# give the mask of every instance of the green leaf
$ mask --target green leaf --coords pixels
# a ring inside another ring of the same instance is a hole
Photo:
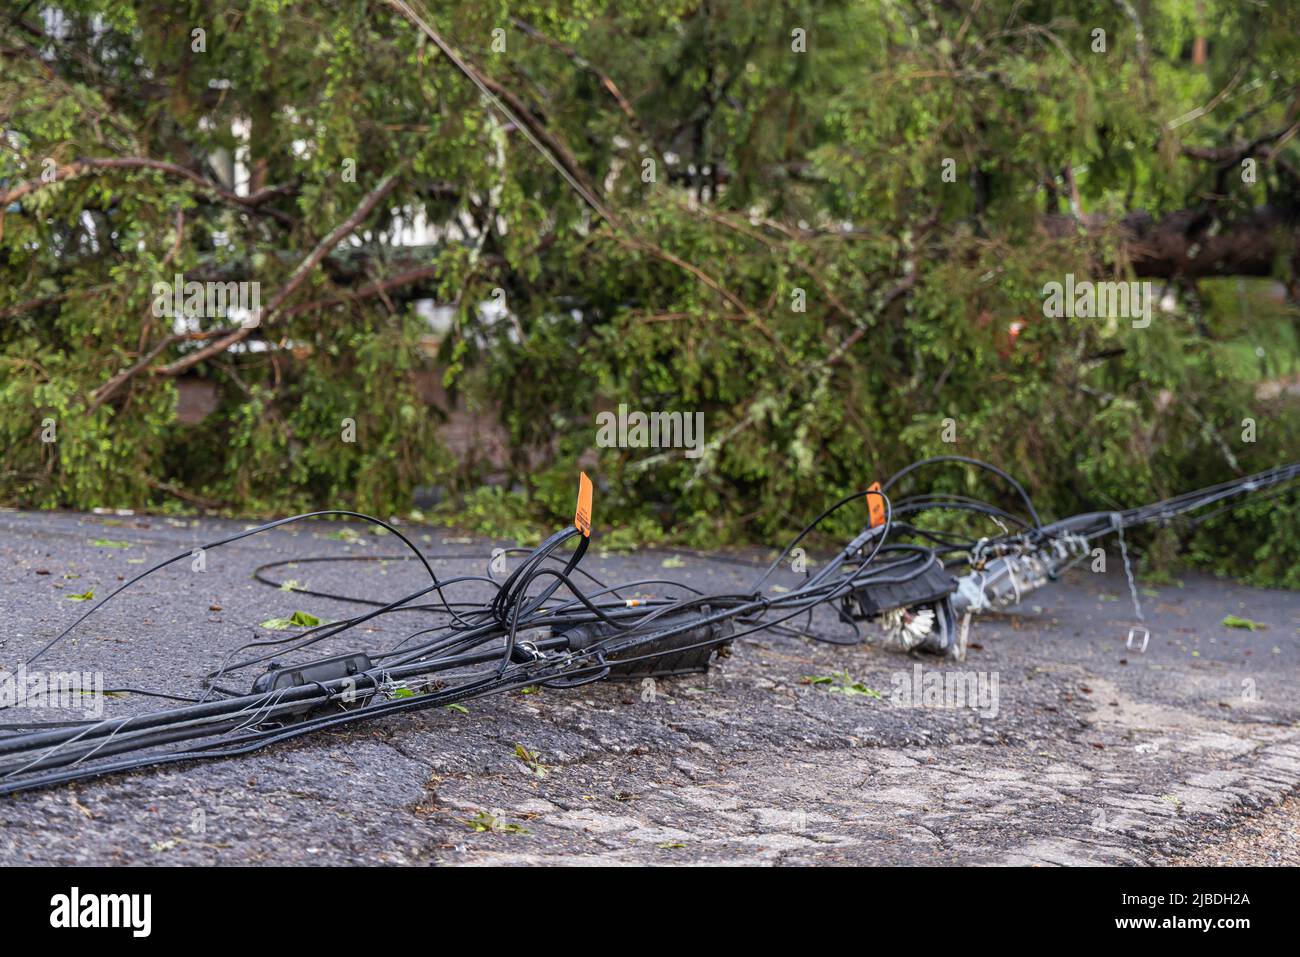
[[[1267,625],[1250,619],[1231,614],[1225,616],[1222,622],[1223,626],[1232,628],[1243,629],[1254,631],[1267,629]]]
[[[482,811],[475,814],[473,818],[465,820],[464,823],[476,833],[492,832],[512,834],[529,834],[528,830],[519,824],[505,822],[488,812]]]
[[[860,696],[878,699],[882,698],[881,693],[860,682],[853,680],[847,671],[841,671],[829,676],[805,676],[803,681],[808,684],[818,686],[824,686],[828,692],[843,694],[847,696]]]
[[[73,594],[65,596],[67,600],[78,601],[86,601],[95,599],[93,590],[89,590],[80,594]]]
[[[515,753],[536,776],[541,777],[545,777],[549,770],[540,762],[540,752],[530,751],[521,744],[517,743],[515,746]]]
[[[309,628],[329,623],[313,614],[301,611],[296,611],[286,618],[282,617],[272,618],[260,623],[260,627],[269,630],[286,630],[292,628]]]

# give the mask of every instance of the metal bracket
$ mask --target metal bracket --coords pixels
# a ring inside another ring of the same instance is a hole
[[[1146,653],[1150,635],[1148,629],[1144,627],[1130,627],[1126,641],[1126,648],[1131,650],[1134,646],[1134,640],[1140,633],[1141,639],[1141,644],[1139,649],[1139,653]]]

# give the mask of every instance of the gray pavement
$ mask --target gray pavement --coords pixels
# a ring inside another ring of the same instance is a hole
[[[1300,594],[1247,588],[1191,573],[1175,586],[1139,584],[1151,638],[1145,653],[1124,647],[1134,614],[1116,553],[1108,575],[1076,570],[1011,613],[977,620],[964,665],[912,658],[869,645],[841,647],[763,633],[744,640],[707,676],[512,694],[470,702],[467,713],[440,708],[310,737],[239,759],[141,772],[0,799],[0,864],[127,863],[131,864],[364,863],[1142,864],[1195,859],[1229,863],[1252,826],[1286,838],[1300,772]],[[249,577],[259,563],[312,555],[396,555],[395,539],[319,524],[280,530],[207,554],[205,572],[192,571],[188,560],[146,581],[85,625],[43,663],[51,670],[102,670],[111,685],[190,690],[262,621],[300,610],[336,620],[356,606],[265,587]],[[0,665],[11,669],[86,609],[71,594],[103,595],[147,564],[244,526],[235,522],[3,511],[0,516]],[[743,565],[651,550],[631,555],[590,555],[583,567],[608,581],[660,576],[719,591],[741,587],[754,573]],[[309,588],[385,598],[419,586],[414,562],[299,564],[273,573]],[[997,681],[997,696],[970,707],[911,706],[893,691],[912,684],[920,672]],[[448,573],[483,571],[493,543],[415,527],[416,542]],[[429,620],[414,614],[393,617],[321,654],[388,645]],[[109,701],[114,715],[157,707],[158,702],[131,695]],[[809,625],[814,633],[847,634],[829,612]],[[1223,626],[1227,614],[1263,624],[1255,631]],[[881,696],[834,689],[856,684]],[[517,744],[538,758],[520,761]]]

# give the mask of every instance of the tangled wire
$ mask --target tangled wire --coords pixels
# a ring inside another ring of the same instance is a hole
[[[839,645],[863,641],[859,623],[872,620],[883,628],[885,641],[903,650],[963,657],[971,614],[1012,605],[1086,555],[1097,538],[1119,534],[1131,583],[1123,530],[1145,524],[1205,520],[1262,492],[1281,493],[1300,476],[1300,462],[1121,512],[1086,512],[1045,525],[1024,488],[1003,470],[971,458],[944,456],[916,462],[883,483],[840,499],[811,521],[747,587],[731,593],[706,593],[677,581],[646,579],[606,585],[579,567],[590,543],[590,524],[582,516],[529,551],[502,581],[489,574],[440,578],[427,556],[401,530],[378,518],[344,510],[311,512],[264,524],[201,546],[206,551],[308,519],[339,516],[371,523],[396,537],[428,577],[428,584],[390,601],[296,588],[299,592],[364,606],[367,610],[342,621],[320,624],[292,637],[253,641],[228,652],[192,696],[133,688],[112,689],[117,693],[165,698],[182,703],[163,709],[102,720],[0,725],[0,793],[10,793],[150,766],[237,756],[311,732],[532,686],[567,688],[609,678],[645,678],[705,671],[716,649],[761,631],[799,635]],[[790,589],[769,586],[772,577],[831,516],[860,501],[868,505],[868,521],[855,537]],[[1007,486],[1014,510],[962,495],[930,492],[894,497],[890,492],[920,471],[939,465],[979,469]],[[419,612],[436,620],[386,647],[284,665],[281,660],[340,636],[359,641],[362,625],[401,612]],[[138,582],[194,554],[189,549],[158,563],[122,584],[25,660],[32,666],[90,617]],[[963,512],[996,533],[979,535],[917,524],[922,514]],[[811,627],[813,611],[827,605],[852,629],[850,637]],[[470,585],[491,592],[487,601],[452,600],[453,593]],[[249,692],[228,687],[234,678],[261,666]],[[645,589],[680,591],[680,597],[626,598]],[[267,573],[291,562],[272,562],[256,570],[259,581],[279,586]],[[349,556],[296,558],[291,563],[358,561]],[[803,616],[807,623],[797,630],[788,623]]]

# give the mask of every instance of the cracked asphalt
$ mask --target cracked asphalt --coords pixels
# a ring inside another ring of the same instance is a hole
[[[1150,638],[1145,652],[1125,646],[1135,612],[1113,547],[1109,575],[1080,570],[1029,597],[1018,611],[976,620],[967,661],[959,664],[912,658],[871,645],[843,647],[766,633],[744,639],[705,676],[502,695],[469,702],[467,713],[441,708],[308,737],[241,758],[123,775],[0,799],[0,864],[837,864],[1115,864],[1283,862],[1292,843],[1300,768],[1300,593],[1252,589],[1192,573],[1173,585],[1138,583]],[[50,670],[103,671],[107,685],[193,692],[199,680],[264,620],[301,610],[335,620],[357,606],[268,587],[250,578],[256,565],[311,555],[396,556],[395,540],[331,522],[286,528],[207,553],[203,572],[187,560],[147,580],[84,625],[41,664]],[[244,527],[230,521],[0,511],[0,668],[13,668],[86,609],[73,595],[102,595],[147,564]],[[669,578],[706,590],[735,590],[754,576],[746,565],[662,551],[601,555],[598,540],[583,567],[602,579]],[[419,586],[415,562],[298,563],[270,573],[309,589],[387,598]],[[483,573],[494,543],[412,526],[413,537],[442,573]],[[934,674],[971,680],[996,697],[973,702],[907,701],[895,691]],[[414,612],[389,618],[320,654],[387,645],[431,621]],[[848,632],[828,611],[806,625],[809,632],[843,638]],[[109,715],[158,707],[150,698],[110,698]],[[1224,626],[1230,613],[1260,623],[1258,631]],[[67,716],[25,710],[23,721]]]

